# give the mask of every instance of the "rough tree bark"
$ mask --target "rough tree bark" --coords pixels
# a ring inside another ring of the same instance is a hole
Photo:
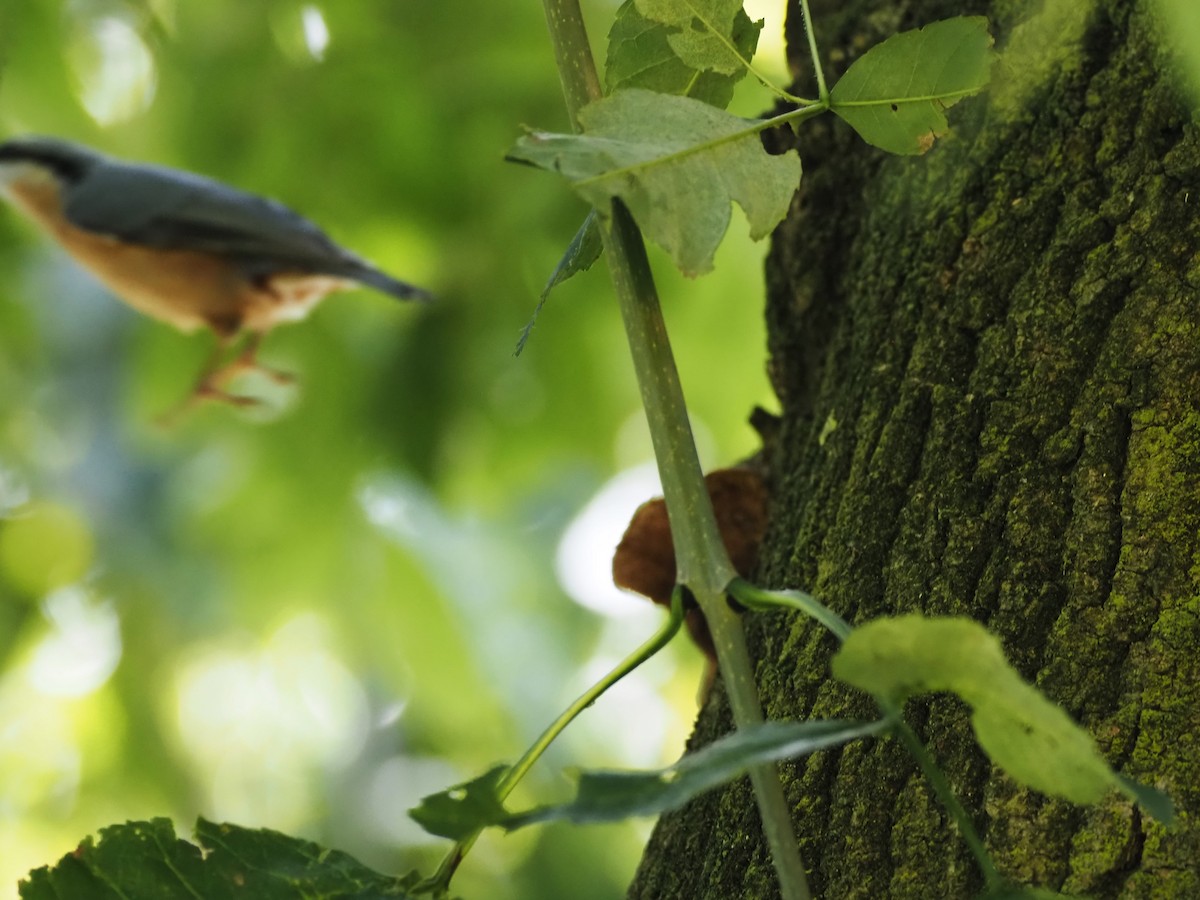
[[[997,632],[1018,669],[1089,729],[1112,764],[1131,777],[1168,789],[1181,811],[1179,828],[1168,833],[1115,793],[1097,808],[1081,808],[1025,791],[990,766],[974,745],[964,705],[949,697],[909,705],[909,714],[964,799],[1003,873],[1025,883],[1092,897],[1200,898],[1200,283],[1200,142],[1194,122],[1168,80],[1148,9],[1132,0],[1048,1],[986,0],[832,0],[812,4],[823,51],[834,71],[889,33],[964,12],[987,14],[1000,48],[1013,48],[990,94],[953,110],[954,133],[922,159],[889,158],[863,144],[831,116],[804,127],[800,140],[806,172],[790,216],[777,232],[768,265],[771,372],[783,408],[780,434],[768,451],[773,490],[772,523],[757,580],[770,587],[805,587],[853,622],[906,610],[972,616]],[[783,766],[786,789],[816,894],[829,898],[966,898],[981,889],[978,872],[910,758],[893,742],[876,740]],[[629,896],[636,898],[769,898],[778,896],[749,788],[741,783],[703,797],[659,823]],[[747,621],[765,707],[772,718],[871,716],[872,704],[828,679],[833,639],[802,618],[780,614]],[[701,714],[692,745],[701,746],[731,727],[719,686]],[[808,70],[799,13],[792,2],[788,30],[797,72]]]

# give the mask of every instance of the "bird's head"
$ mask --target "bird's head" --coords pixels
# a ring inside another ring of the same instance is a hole
[[[62,184],[73,184],[81,180],[96,163],[103,159],[102,155],[84,146],[59,139],[31,136],[11,139],[0,145],[0,188],[8,187],[14,183],[30,179],[52,177]]]

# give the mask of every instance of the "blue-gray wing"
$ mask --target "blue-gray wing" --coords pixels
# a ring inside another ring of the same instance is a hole
[[[276,201],[253,195],[204,177],[164,167],[126,164],[115,160],[103,160],[68,190],[63,213],[77,227],[143,246],[209,252],[230,258],[250,277],[265,277],[281,271],[298,271],[347,277],[403,298],[423,296],[426,292],[386,275],[332,241],[319,227]]]

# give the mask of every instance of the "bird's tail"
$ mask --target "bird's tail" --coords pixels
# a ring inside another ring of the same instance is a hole
[[[431,301],[434,296],[427,290],[394,278],[364,262],[355,266],[345,275],[362,284],[403,300]]]

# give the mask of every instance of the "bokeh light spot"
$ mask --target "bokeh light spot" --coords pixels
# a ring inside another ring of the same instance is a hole
[[[336,770],[353,760],[365,742],[369,727],[369,710],[364,690],[344,663],[330,650],[327,624],[316,614],[303,613],[288,620],[258,646],[231,639],[199,648],[178,669],[174,691],[175,717],[181,746],[209,787],[211,816],[287,829],[298,825],[311,810],[321,771]]]
[[[67,58],[77,83],[80,101],[91,117],[104,126],[125,121],[144,111],[153,99],[156,82],[156,68],[152,54],[137,32],[124,19],[114,16],[106,16],[91,21],[77,31],[67,49]]]
[[[5,517],[15,510],[29,502],[31,498],[29,487],[25,481],[17,472],[0,465],[0,517]]]
[[[615,549],[638,506],[662,492],[655,464],[647,463],[619,473],[602,486],[570,523],[561,538],[556,556],[556,572],[561,587],[577,603],[600,614],[610,616],[637,615],[649,609],[650,602],[620,590],[613,584],[611,567]]]
[[[55,592],[44,601],[43,611],[52,628],[35,649],[30,662],[29,675],[32,684],[44,694],[62,697],[81,697],[91,693],[103,685],[113,673],[121,657],[122,647],[119,619],[111,603],[93,600],[84,589],[69,586]]]
[[[320,9],[314,5],[307,5],[302,9],[301,18],[305,41],[307,47],[314,60],[322,61],[330,40],[330,33],[324,17]]]

